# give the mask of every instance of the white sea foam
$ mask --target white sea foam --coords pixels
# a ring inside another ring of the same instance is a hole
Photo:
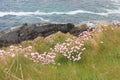
[[[50,22],[50,20],[49,19],[45,19],[41,17],[36,17],[38,18],[42,21],[46,22]]]
[[[78,10],[74,10],[76,11],[63,12],[42,12],[38,11],[32,12],[0,12],[0,17],[6,16],[7,15],[11,15],[22,16],[35,15],[55,15],[53,14],[60,15],[65,14],[70,15],[74,15],[80,13],[90,13],[88,11]]]
[[[120,8],[116,8],[118,9],[111,9],[113,10],[107,9],[107,14],[120,14]]]
[[[2,17],[8,15],[22,16],[26,16],[35,15],[42,15],[40,16],[45,15],[74,15],[84,13],[93,14],[103,16],[109,16],[107,15],[116,13],[120,14],[120,9],[110,10],[106,9],[107,12],[96,13],[96,12],[89,11],[81,10],[77,10],[65,12],[42,12],[38,11],[32,12],[0,12],[0,17]],[[41,20],[43,20],[42,17]]]
[[[110,0],[116,3],[120,2],[120,0]]]
[[[95,14],[99,15],[103,15],[103,13],[96,13],[88,11],[80,10],[75,10],[75,11],[61,12],[42,12],[38,11],[32,12],[0,12],[0,17],[7,16],[5,15],[10,15],[23,16],[36,15],[56,15],[54,14],[59,15],[63,15],[61,14],[66,15],[73,15],[83,13]]]

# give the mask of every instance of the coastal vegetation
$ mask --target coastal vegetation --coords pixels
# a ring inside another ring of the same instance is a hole
[[[41,37],[37,37],[36,39],[32,40],[25,41],[19,44],[15,44],[7,47],[2,47],[0,50],[0,64],[1,62],[0,69],[0,80],[119,80],[120,78],[119,74],[120,74],[119,68],[120,64],[120,27],[109,25],[100,24],[99,27],[97,27],[91,31],[85,31],[81,33],[77,36],[74,36],[69,33],[66,33],[58,32],[49,36],[45,38]]]

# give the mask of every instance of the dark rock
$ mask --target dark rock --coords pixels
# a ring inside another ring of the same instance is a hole
[[[72,35],[77,36],[84,31],[87,31],[89,29],[86,24],[84,24],[73,28],[70,32]]]
[[[37,23],[39,24],[25,24],[21,27],[16,29],[7,31],[0,33],[0,47],[4,46],[8,46],[8,45],[22,42],[22,41],[35,39],[36,37],[41,36],[45,37],[49,35],[57,32],[60,31],[64,33],[70,32],[74,27],[74,25],[70,23],[66,24],[41,24]]]
[[[77,26],[73,28],[70,30],[70,34],[74,35],[75,36],[79,36],[79,34],[85,31],[92,31],[92,30],[96,28],[94,27],[88,26],[87,24],[84,24]]]

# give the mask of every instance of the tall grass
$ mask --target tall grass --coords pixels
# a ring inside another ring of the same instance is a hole
[[[8,57],[0,58],[0,80],[120,80],[120,37],[120,28],[115,28],[111,26],[106,26],[108,27],[103,26],[103,30],[102,32],[98,30],[93,36],[94,37],[89,40],[85,41],[85,44],[86,50],[82,53],[81,58],[79,61],[75,62],[71,61],[67,61],[66,63],[56,63],[54,66],[53,64],[43,65],[40,63],[35,63],[23,56],[23,54],[27,54],[25,53],[21,53],[17,52],[15,57],[13,58]],[[36,50],[40,53],[42,53],[45,51],[50,51],[50,48],[52,48],[58,43],[62,43],[68,38],[75,38],[75,37],[69,34],[65,34],[59,33],[54,35],[53,35],[46,38],[40,38],[36,40],[32,41],[27,41],[22,43],[21,45],[25,47],[31,45],[33,46],[34,50]]]

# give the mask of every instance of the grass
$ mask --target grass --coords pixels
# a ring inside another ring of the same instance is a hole
[[[12,58],[0,59],[0,80],[120,80],[120,38],[120,28],[114,28],[116,29],[112,30],[111,26],[107,26],[109,27],[105,27],[105,30],[101,32],[98,32],[94,34],[93,38],[85,42],[85,44],[86,50],[82,53],[81,58],[81,60],[77,62],[67,61],[69,62],[53,65],[51,64],[47,65],[43,65],[40,63],[35,63],[26,58],[21,54],[17,53],[18,55],[14,58]],[[43,53],[44,51],[48,51],[55,46],[56,43],[62,43],[68,38],[76,38],[74,37],[68,33],[69,34],[63,34],[59,32],[59,33],[48,37],[44,39],[45,38],[41,38],[35,41],[27,41],[22,43],[22,44],[24,47],[30,45],[32,45],[36,51],[37,50],[39,53]]]

